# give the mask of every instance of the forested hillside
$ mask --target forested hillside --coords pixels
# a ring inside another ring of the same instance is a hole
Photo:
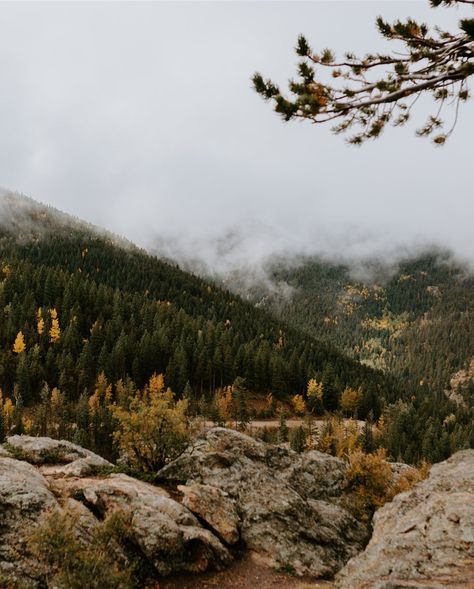
[[[408,334],[441,297],[422,269],[403,272],[410,278],[393,280],[393,287],[347,285],[347,268],[310,264],[294,271],[277,268],[274,275],[298,286],[293,302],[265,300],[259,306],[145,252],[125,241],[22,197],[6,195],[0,205],[0,409],[0,433],[23,431],[71,438],[110,457],[116,450],[113,439],[117,423],[116,401],[126,411],[120,415],[126,420],[129,403],[162,384],[152,376],[161,373],[177,399],[186,398],[188,411],[220,421],[232,405],[235,419],[248,419],[246,404],[250,398],[262,398],[264,409],[274,415],[277,400],[289,401],[297,395],[313,415],[340,412],[377,422],[380,440],[391,456],[415,462],[424,457],[439,461],[456,449],[474,444],[471,412],[432,388],[428,378],[394,377],[385,369],[395,363],[396,330]],[[422,275],[427,284],[422,297],[410,288]],[[371,340],[386,348],[385,354],[368,353]],[[337,433],[330,424],[328,432],[334,441]],[[445,283],[450,284],[451,269],[447,268]],[[352,359],[337,349],[336,345],[353,355]],[[386,370],[375,370],[369,363]]]
[[[10,394],[15,387],[26,405],[38,399],[43,383],[59,388],[71,398],[77,398],[85,389],[90,391],[102,371],[110,383],[130,377],[140,388],[154,372],[164,372],[169,385],[181,396],[187,384],[196,397],[212,395],[217,387],[231,384],[237,376],[245,378],[249,390],[281,397],[305,391],[308,379],[314,377],[325,381],[329,390],[341,391],[345,386],[363,386],[366,396],[366,413],[383,397],[394,399],[398,394],[392,380],[347,358],[333,347],[291,328],[236,296],[111,236],[95,232],[89,227],[22,198],[9,196],[3,203],[0,250],[1,259],[0,316],[0,385]]]
[[[455,449],[474,446],[473,359],[474,353],[474,279],[472,273],[446,253],[437,251],[400,261],[397,267],[378,261],[366,262],[355,267],[316,258],[307,258],[289,263],[280,260],[271,264],[265,282],[248,289],[244,277],[237,275],[225,278],[226,284],[278,318],[283,318],[299,330],[337,347],[349,356],[396,378],[403,392],[398,403],[384,404],[383,413],[385,436],[384,443],[391,455],[409,461],[416,461],[422,456],[434,462],[442,459]],[[268,279],[274,283],[275,288],[267,288]]]
[[[358,268],[359,275],[366,274],[366,279],[354,278],[353,270],[347,265],[328,262],[313,258],[296,265],[274,264],[271,273],[272,280],[290,285],[292,296],[285,299],[260,290],[253,293],[254,300],[278,317],[284,317],[289,323],[307,333],[335,345],[348,355],[368,365],[398,375],[408,387],[422,383],[435,391],[449,390],[452,374],[467,367],[474,356],[474,274],[445,252],[431,252],[403,260],[395,268],[372,262]]]

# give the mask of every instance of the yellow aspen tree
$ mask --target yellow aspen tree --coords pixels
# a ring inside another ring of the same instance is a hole
[[[20,354],[25,351],[26,347],[24,336],[22,332],[23,331],[19,331],[17,335],[14,343],[12,348],[14,353],[19,354]]]
[[[215,401],[216,409],[220,420],[225,423],[231,420],[232,416],[233,398],[233,393],[232,386],[228,386],[221,389],[216,392]]]
[[[37,311],[36,315],[37,323],[37,334],[42,335],[44,331],[44,325],[45,325],[43,316],[42,315],[42,308],[40,307]]]
[[[316,400],[322,401],[323,395],[323,387],[322,383],[319,383],[313,378],[309,380],[307,386],[307,394],[309,398],[318,399]]]
[[[93,394],[89,399],[89,407],[91,415],[96,415],[102,407],[107,407],[111,404],[112,398],[112,385],[108,383],[108,382],[103,371],[98,375],[95,386],[95,390]]]
[[[144,391],[145,395],[147,395],[151,397],[157,395],[161,394],[165,388],[165,383],[163,374],[158,374],[154,373],[150,378],[149,381],[145,387]]]
[[[341,397],[340,405],[343,412],[352,416],[356,414],[358,408],[363,397],[363,393],[361,388],[355,389],[350,387],[346,387]]]
[[[187,400],[181,400],[175,401],[173,392],[169,388],[165,389],[161,384],[165,380],[154,374],[142,395],[138,390],[127,409],[112,404],[111,409],[118,423],[118,428],[114,433],[114,437],[122,452],[131,465],[144,471],[154,473],[183,452],[189,440],[189,429],[187,415]]]
[[[51,326],[49,332],[50,342],[54,344],[59,342],[61,337],[61,331],[58,318],[57,317],[57,313],[56,309],[50,309],[51,322]]]
[[[303,396],[297,394],[292,397],[292,406],[295,412],[299,415],[301,415],[305,413],[306,409],[306,405]]]
[[[15,409],[13,403],[9,397],[4,401],[2,410],[5,426],[6,431],[10,431],[13,423],[14,413]]]

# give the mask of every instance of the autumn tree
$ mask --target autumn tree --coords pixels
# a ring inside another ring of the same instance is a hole
[[[39,307],[36,314],[37,324],[37,334],[42,335],[44,331],[44,325],[45,325],[43,316],[42,315],[42,309],[43,308]]]
[[[297,394],[292,397],[291,401],[294,412],[298,415],[303,415],[306,411],[306,404],[304,399],[302,395]]]
[[[322,383],[317,381],[314,377],[308,380],[307,387],[307,397],[308,401],[307,404],[309,409],[311,413],[321,413],[323,409],[322,400],[323,402],[323,387]]]
[[[282,93],[278,85],[256,73],[253,77],[254,88],[264,99],[273,103],[275,111],[285,120],[307,120],[315,124],[334,123],[332,130],[336,133],[357,130],[348,138],[349,143],[358,145],[369,139],[378,137],[386,125],[402,126],[409,120],[412,108],[421,94],[430,93],[437,105],[435,111],[417,131],[418,136],[432,136],[435,144],[442,145],[454,129],[460,104],[469,98],[468,80],[474,72],[474,18],[460,19],[458,31],[450,32],[436,28],[431,32],[427,25],[409,18],[390,23],[378,16],[376,23],[379,33],[387,40],[402,43],[404,52],[370,53],[361,58],[350,52],[339,60],[329,48],[316,53],[303,35],[299,36],[295,50],[301,60],[298,65],[297,78],[289,81],[289,94]],[[452,125],[447,130],[440,115],[446,104],[453,105],[454,113]],[[429,0],[432,6],[474,4],[474,0]]]
[[[340,404],[341,410],[346,414],[350,416],[355,417],[359,406],[363,396],[362,390],[361,388],[355,389],[351,387],[346,387],[343,392],[341,397]]]
[[[61,331],[58,318],[56,309],[52,308],[54,309],[50,309],[51,325],[49,331],[50,343],[58,343],[61,338]]]
[[[16,354],[20,354],[25,351],[26,347],[24,336],[22,331],[19,331],[16,337],[12,348],[14,353]]]
[[[186,413],[188,403],[184,400],[176,400],[171,389],[165,387],[163,375],[154,374],[142,391],[138,391],[127,408],[116,405],[112,408],[113,413],[118,422],[118,428],[114,435],[121,451],[133,466],[146,472],[153,473],[178,456],[186,448],[189,438],[189,428]]]

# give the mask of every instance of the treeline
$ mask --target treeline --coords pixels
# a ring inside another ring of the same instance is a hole
[[[253,396],[288,402],[297,395],[312,414],[348,412],[356,418],[386,421],[384,443],[391,456],[416,463],[423,457],[431,461],[444,458],[457,449],[474,445],[471,410],[457,406],[440,393],[434,395],[429,379],[416,378],[416,371],[395,377],[359,363],[367,333],[376,332],[385,350],[385,370],[391,353],[416,321],[426,317],[427,301],[444,301],[436,289],[428,289],[410,315],[415,279],[405,278],[384,289],[344,283],[347,269],[325,265],[304,267],[296,278],[303,284],[292,304],[286,305],[278,318],[235,295],[110,236],[98,234],[63,217],[56,219],[50,209],[21,207],[12,224],[2,219],[0,234],[0,386],[2,393],[3,434],[24,431],[67,437],[110,457],[115,451],[112,441],[115,425],[110,408],[144,389],[154,374],[162,374],[178,399],[186,398],[189,416],[198,413],[214,420],[221,394],[237,382],[245,382],[246,396],[236,395],[233,410],[245,420],[248,399]],[[466,314],[463,302],[454,310],[463,322]],[[334,343],[352,352],[353,360],[334,348]],[[317,396],[309,394],[309,382],[316,383]],[[264,410],[275,415],[275,403]]]
[[[378,263],[367,264],[359,273],[367,276],[366,280],[354,278],[348,266],[310,258],[297,267],[287,268],[280,264],[273,268],[274,281],[284,281],[296,289],[290,302],[267,295],[263,300],[263,306],[277,316],[284,316],[290,324],[335,346],[354,358],[373,366],[394,374],[402,380],[405,388],[415,388],[421,381],[435,391],[448,389],[452,374],[466,365],[472,357],[474,348],[474,276],[446,253],[434,252],[401,261],[395,271]]]
[[[346,386],[363,387],[364,397],[361,414],[374,410],[378,413],[382,398],[396,399],[400,394],[395,382],[386,376],[345,357],[334,348],[300,332],[229,293],[137,249],[125,249],[114,244],[108,239],[71,229],[68,235],[49,233],[37,239],[20,240],[4,231],[0,247],[0,385],[6,394],[18,393],[26,406],[38,401],[43,383],[59,388],[69,399],[78,399],[83,392],[92,389],[99,374],[104,373],[109,383],[129,378],[141,388],[153,373],[165,373],[168,385],[180,396],[188,384],[197,396],[212,396],[217,388],[232,384],[236,377],[243,377],[251,391],[274,394],[278,399],[304,391],[309,378],[325,381],[327,390],[334,391],[335,402]],[[22,344],[15,349],[18,337]]]

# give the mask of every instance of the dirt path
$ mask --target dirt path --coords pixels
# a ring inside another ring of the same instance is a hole
[[[223,571],[198,574],[189,574],[176,576],[160,581],[159,589],[329,589],[334,587],[333,583],[325,581],[318,581],[310,579],[299,578],[284,574],[257,563],[247,555],[233,563],[231,567]]]
[[[269,428],[278,428],[280,424],[278,420],[273,419],[269,420],[253,420],[249,422],[248,428],[252,430],[254,429]],[[293,428],[301,426],[307,426],[307,421],[303,419],[293,418],[286,420],[287,428]],[[363,429],[365,422],[361,420],[357,420],[343,419],[344,424],[347,425],[350,423],[356,423],[359,430]],[[314,419],[312,422],[312,427],[319,431],[323,427],[326,422],[321,419]],[[211,421],[206,421],[205,425],[212,428],[215,424]]]

